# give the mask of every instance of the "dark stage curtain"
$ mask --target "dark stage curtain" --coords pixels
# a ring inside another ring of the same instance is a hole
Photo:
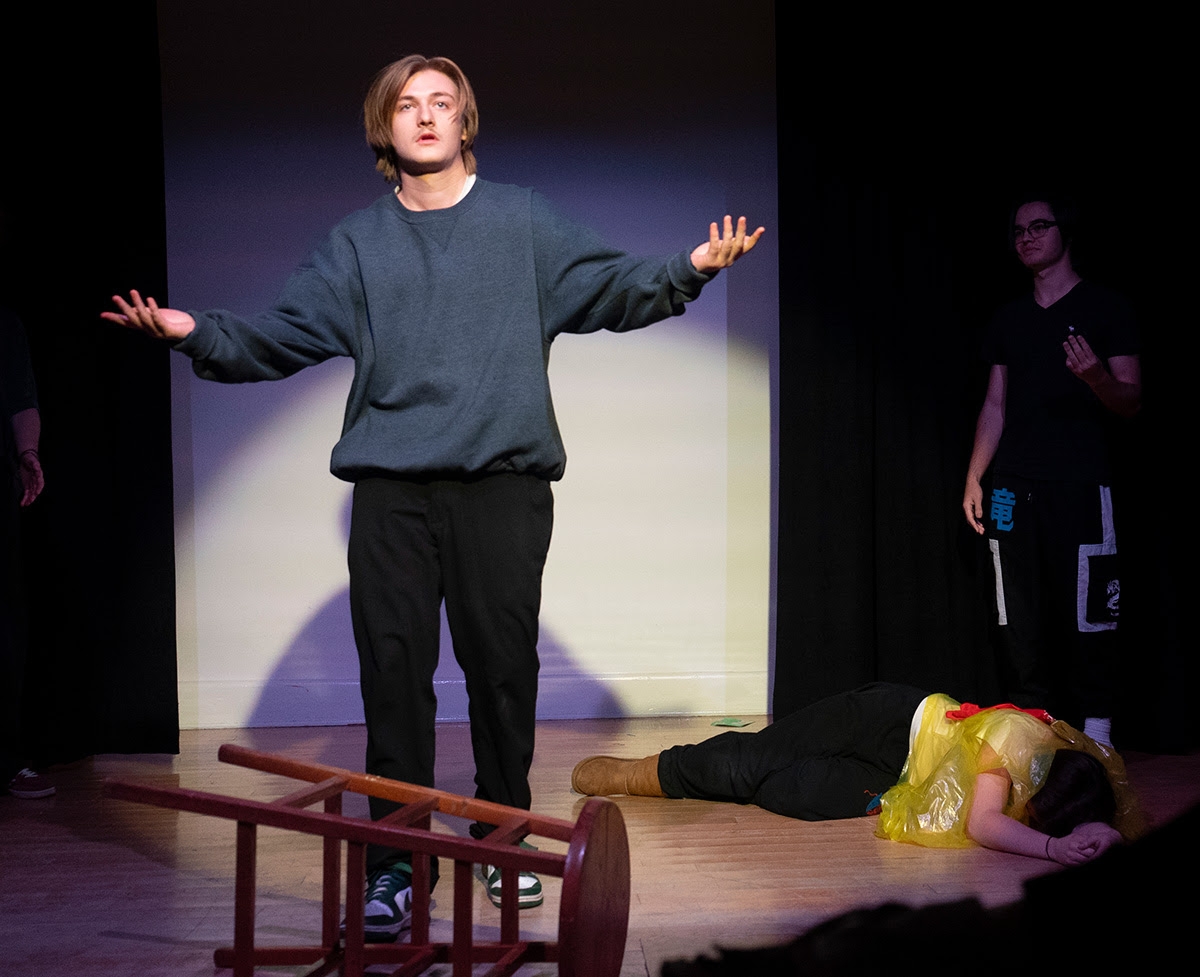
[[[860,159],[801,139],[802,152],[781,209],[793,232],[782,243],[794,291],[784,295],[781,316],[781,401],[778,617],[774,710],[777,717],[822,696],[880,678],[989,697],[992,670],[986,649],[981,582],[958,508],[973,428],[987,373],[972,357],[973,332],[963,326],[956,306],[954,245],[961,242],[939,201],[896,184],[888,158]]]
[[[177,752],[178,742],[175,642],[169,374],[166,348],[98,320],[113,291],[136,282],[166,300],[165,230],[155,3],[139,2],[71,14],[69,26],[50,8],[6,14],[10,52],[3,68],[11,115],[4,179],[6,222],[2,269],[5,297],[26,323],[39,390],[46,492],[22,517],[22,553],[28,610],[29,655],[25,708],[31,761],[43,766],[102,752]]]
[[[1072,189],[1090,217],[1079,253],[1085,275],[1127,293],[1135,304],[1143,331],[1144,409],[1122,432],[1118,482],[1123,584],[1122,635],[1127,670],[1126,701],[1114,727],[1119,746],[1175,750],[1197,742],[1188,699],[1195,680],[1194,656],[1181,641],[1179,532],[1157,500],[1180,456],[1185,362],[1172,353],[1189,257],[1174,247],[1182,175],[1176,137],[1156,129],[1142,111],[1159,76],[1113,76],[1086,64],[1056,63],[1054,76],[1072,76],[1067,110],[1046,118],[1008,82],[1025,70],[1008,54],[983,64],[950,55],[925,65],[903,54],[857,51],[852,66],[824,51],[793,49],[780,66],[781,366],[777,637],[772,708],[776,718],[826,695],[874,680],[903,681],[986,703],[998,695],[987,613],[991,577],[984,544],[968,530],[960,509],[965,474],[988,371],[978,357],[980,335],[994,309],[1030,288],[1004,240],[1010,197],[1028,186],[1055,184]],[[846,84],[831,95],[835,64]]]

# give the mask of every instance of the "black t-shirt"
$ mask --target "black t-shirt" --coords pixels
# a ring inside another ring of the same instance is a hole
[[[1121,295],[1083,280],[1048,309],[1040,308],[1031,295],[1002,308],[991,322],[983,353],[990,364],[1007,366],[1004,428],[993,465],[996,472],[1030,478],[1108,483],[1111,479],[1108,438],[1117,419],[1085,383],[1068,369],[1062,344],[1072,332],[1083,337],[1104,364],[1113,356],[1136,355],[1139,350],[1137,330],[1129,304]]]

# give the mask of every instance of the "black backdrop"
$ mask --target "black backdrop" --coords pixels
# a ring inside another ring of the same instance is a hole
[[[781,353],[778,603],[774,711],[777,717],[813,699],[875,679],[901,681],[995,702],[994,665],[985,615],[990,574],[959,510],[974,424],[986,384],[986,367],[976,360],[980,334],[993,308],[1030,287],[1008,251],[1004,235],[1011,196],[1027,188],[1058,184],[1077,194],[1088,218],[1076,255],[1085,274],[1130,294],[1143,327],[1144,411],[1121,433],[1118,513],[1123,559],[1123,639],[1126,701],[1114,731],[1120,745],[1173,750],[1197,741],[1190,696],[1195,688],[1194,643],[1182,639],[1182,603],[1190,592],[1176,475],[1193,439],[1185,435],[1190,344],[1181,298],[1193,262],[1182,138],[1165,120],[1180,99],[1160,37],[1144,47],[1133,24],[1116,31],[1089,25],[1094,45],[1084,49],[1056,34],[1000,23],[997,35],[966,48],[920,46],[920,25],[908,24],[894,41],[830,51],[814,39],[796,51],[779,81],[782,263]],[[828,96],[831,76],[843,79],[836,97]]]
[[[178,744],[174,641],[174,569],[167,350],[137,336],[102,327],[97,318],[117,282],[142,281],[163,295],[166,282],[157,52],[153,4],[118,5],[119,13],[84,9],[67,18],[51,8],[6,11],[3,81],[9,109],[2,191],[8,218],[0,264],[5,299],[25,320],[37,377],[43,423],[42,460],[48,487],[23,517],[23,553],[29,597],[29,662],[26,693],[33,759],[41,764],[105,752],[175,752]]]
[[[1089,274],[1131,293],[1144,325],[1145,409],[1130,430],[1122,479],[1129,701],[1117,733],[1127,745],[1171,750],[1196,743],[1187,695],[1194,689],[1194,655],[1183,637],[1188,498],[1182,490],[1190,356],[1181,298],[1190,264],[1182,137],[1160,122],[1175,81],[1126,34],[1119,58],[1099,44],[1094,55],[1064,54],[1048,40],[955,53],[925,44],[918,24],[875,46],[806,22],[805,29],[778,24],[780,208],[781,347],[777,612],[774,707],[777,715],[822,695],[876,678],[903,680],[985,699],[993,693],[978,550],[957,508],[985,375],[973,352],[990,309],[1025,286],[1003,248],[1007,196],[1017,185],[1046,176],[1068,178],[1092,213]],[[107,751],[174,751],[177,743],[167,353],[150,342],[97,327],[95,315],[116,285],[136,280],[165,295],[165,250],[154,4],[142,1],[103,14],[73,14],[68,37],[50,14],[26,13],[13,22],[11,36],[36,57],[4,64],[15,106],[4,180],[12,219],[3,264],[7,295],[28,325],[42,393],[49,488],[25,520],[34,654],[29,699],[44,763]],[[736,70],[737,51],[696,83],[720,87],[722,71]]]

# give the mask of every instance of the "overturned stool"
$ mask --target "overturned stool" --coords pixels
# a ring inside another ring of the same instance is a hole
[[[511,974],[526,962],[557,962],[561,977],[617,977],[626,941],[630,895],[629,850],[623,819],[616,805],[598,798],[587,799],[576,822],[540,817],[530,812],[378,777],[224,744],[219,760],[310,784],[270,804],[198,791],[109,780],[103,790],[111,797],[237,821],[234,944],[213,953],[217,967],[232,967],[235,977],[252,977],[256,966],[314,965],[307,977],[333,973],[361,977],[366,965],[399,963],[393,977],[421,974],[436,963],[451,963],[454,977],[470,977],[476,964],[491,963],[489,977]],[[257,828],[261,825],[323,837],[322,936],[320,945],[256,947],[254,933]],[[366,944],[363,934],[366,844],[370,843],[413,851],[413,905],[410,943]],[[557,942],[520,940],[518,916],[519,873],[523,871],[563,878]],[[500,941],[476,943],[473,938],[473,864],[494,864],[502,869]],[[453,860],[453,942],[435,943],[429,940],[431,856]],[[405,806],[377,822],[342,815],[342,795],[347,792],[397,801]],[[496,825],[494,831],[481,840],[431,832],[431,814],[435,812]],[[566,855],[521,848],[517,843],[527,834],[569,842]],[[341,842],[347,845],[345,934],[339,935]],[[305,810],[321,801],[322,811]]]

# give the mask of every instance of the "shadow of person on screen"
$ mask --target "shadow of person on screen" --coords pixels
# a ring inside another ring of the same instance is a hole
[[[333,593],[303,625],[262,686],[255,707],[245,722],[256,749],[274,749],[279,737],[254,733],[261,728],[360,724],[364,722],[358,678],[358,660],[351,624],[348,586]],[[620,718],[626,714],[621,702],[604,683],[574,664],[569,649],[544,626],[540,628],[538,650],[542,669],[536,716],[540,719],[564,719],[586,717]],[[453,644],[443,609],[441,629],[441,653],[434,680],[439,720],[467,722],[468,702],[463,674],[452,653]],[[343,534],[348,540],[352,497],[348,495],[340,515]],[[323,757],[317,762],[333,762],[331,758]]]

